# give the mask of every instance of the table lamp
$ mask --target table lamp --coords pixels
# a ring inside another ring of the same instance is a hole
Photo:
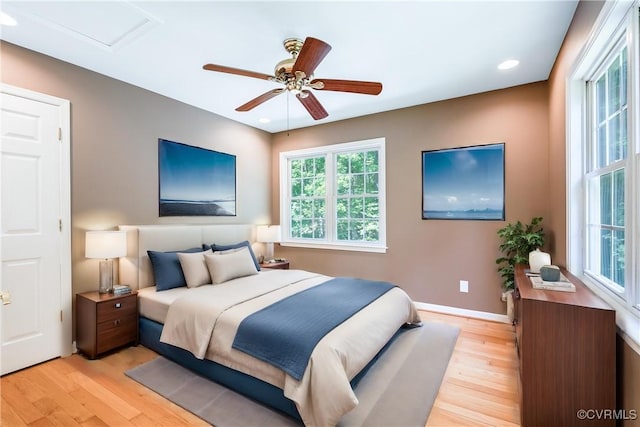
[[[274,250],[274,242],[281,242],[281,230],[279,225],[258,225],[257,228],[257,241],[259,242],[266,243],[266,251],[265,262],[273,260]]]
[[[86,258],[101,259],[100,264],[100,270],[99,293],[108,293],[112,291],[113,287],[113,266],[112,259],[125,256],[127,252],[126,232],[122,231],[87,231],[85,242],[85,254]]]

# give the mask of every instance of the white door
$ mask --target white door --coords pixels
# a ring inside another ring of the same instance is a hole
[[[8,373],[68,353],[68,336],[65,327],[71,321],[63,322],[65,312],[69,312],[65,298],[71,299],[67,290],[68,274],[66,266],[70,258],[62,226],[69,227],[65,175],[60,169],[68,167],[61,138],[62,124],[61,106],[7,93],[4,86],[0,104],[1,160],[0,164],[1,190],[0,218],[2,239],[0,253],[2,261],[0,289],[2,299],[0,303],[1,323],[0,376]]]

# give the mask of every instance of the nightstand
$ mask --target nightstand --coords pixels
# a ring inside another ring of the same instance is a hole
[[[137,292],[132,292],[131,294],[115,296],[111,294],[101,294],[95,291],[76,294],[76,341],[78,350],[82,352],[92,360],[98,355],[129,343],[138,344],[138,319]]]
[[[261,263],[260,265],[261,269],[289,269],[289,261],[287,260],[288,261],[283,261],[267,263]]]

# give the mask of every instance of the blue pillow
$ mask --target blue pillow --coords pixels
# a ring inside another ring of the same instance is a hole
[[[222,251],[241,248],[246,246],[248,248],[254,263],[257,270],[260,271],[260,265],[252,249],[251,244],[247,241],[237,243],[228,245],[224,245],[210,244],[212,245],[203,244],[202,250],[206,250],[211,249],[214,251]]]
[[[147,250],[152,265],[156,287],[156,291],[161,291],[179,287],[186,286],[186,281],[177,255],[178,252],[187,253],[201,252],[203,248],[191,248],[186,250],[178,251],[163,252]]]

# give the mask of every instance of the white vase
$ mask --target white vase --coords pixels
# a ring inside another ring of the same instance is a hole
[[[551,265],[551,259],[550,254],[543,252],[537,249],[529,253],[529,263],[530,269],[532,273],[540,273],[540,268],[544,265]]]

